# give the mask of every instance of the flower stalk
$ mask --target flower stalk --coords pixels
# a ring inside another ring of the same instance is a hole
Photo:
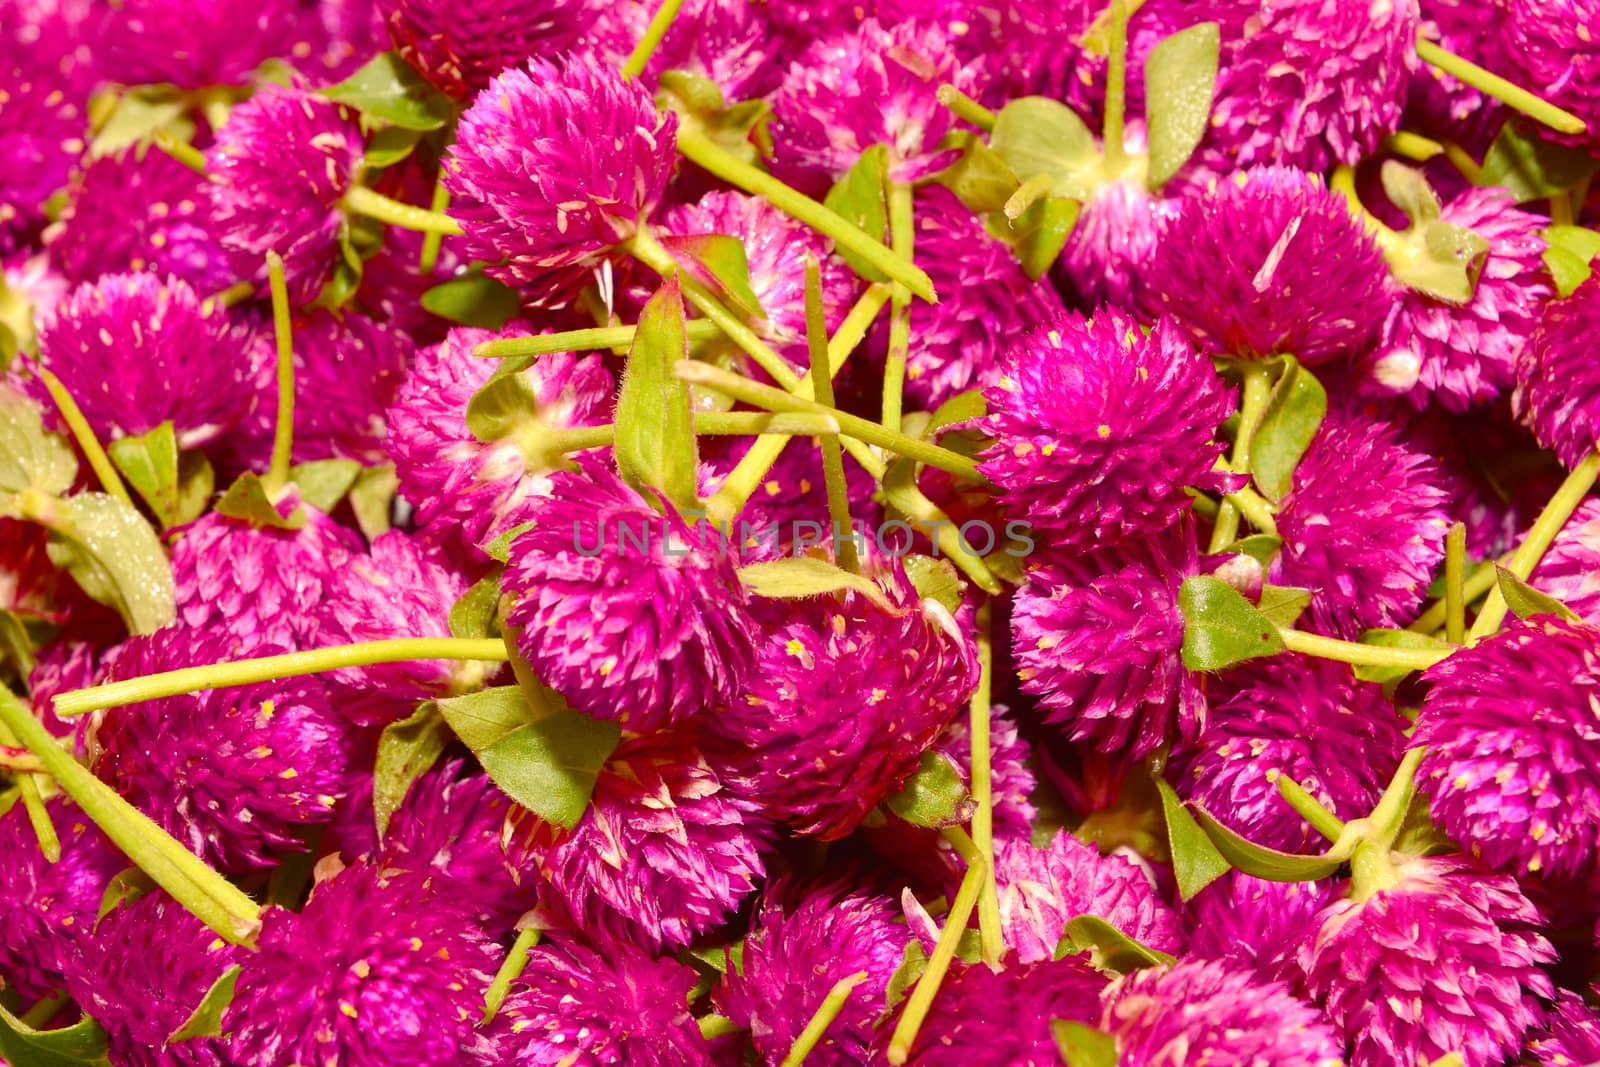
[[[463,232],[461,225],[456,219],[442,212],[425,209],[396,200],[365,186],[354,185],[345,194],[342,203],[348,211],[405,229],[448,236],[460,236]]]
[[[60,378],[46,367],[37,366],[35,372],[56,404],[62,417],[105,491],[133,507],[133,501],[120,477],[83,413]]]
[[[906,1063],[913,1045],[955,955],[962,934],[966,929],[986,876],[983,859],[980,855],[969,867],[959,887],[926,969],[913,988],[891,1037],[887,1055],[888,1061],[897,1067]]]

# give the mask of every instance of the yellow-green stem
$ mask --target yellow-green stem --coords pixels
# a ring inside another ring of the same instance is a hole
[[[1281,635],[1285,645],[1289,650],[1306,655],[1357,665],[1415,670],[1424,670],[1449,656],[1449,650],[1395,648],[1355,643],[1292,630],[1282,630]]]
[[[1250,487],[1246,486],[1237,492],[1224,495],[1224,501],[1229,504],[1260,533],[1276,535],[1275,509],[1271,503]]]
[[[277,410],[273,444],[268,473],[264,481],[264,488],[269,496],[275,499],[287,485],[292,460],[295,402],[295,376],[293,358],[292,331],[283,259],[275,252],[268,252],[267,257],[276,349]]]
[[[854,988],[869,977],[864,970],[843,978],[834,984],[782,1061],[779,1067],[800,1067],[821,1040],[827,1029],[837,1017]]]
[[[155,145],[164,153],[203,177],[208,177],[205,155],[191,144],[180,140],[171,133],[164,131],[157,131],[153,138]]]
[[[1346,825],[1295,779],[1276,770],[1268,770],[1267,779],[1274,783],[1281,797],[1315,829],[1331,842],[1338,842]]]
[[[486,994],[481,1023],[486,1024],[494,1019],[509,992],[510,986],[523,972],[527,965],[530,951],[540,942],[541,930],[534,926],[520,931],[493,979]]]
[[[1466,578],[1463,587],[1463,602],[1469,604],[1485,594],[1497,584],[1495,561],[1486,561],[1476,566]],[[1431,635],[1446,625],[1448,608],[1445,598],[1439,598],[1407,630]],[[1508,552],[1497,561],[1504,565],[1509,565],[1512,554]]]
[[[902,285],[896,284],[892,290],[889,336],[883,384],[882,422],[885,428],[898,432],[902,426],[903,393],[909,348],[911,292]],[[914,244],[913,193],[910,183],[896,181],[889,184],[888,205],[892,251],[908,260],[914,260]]]
[[[979,861],[969,867],[961,883],[926,969],[911,992],[892,1034],[887,1054],[888,1061],[897,1067],[906,1063],[912,1048],[957,950],[961,936],[966,929],[986,876],[983,863],[980,856]]]
[[[1459,145],[1453,142],[1444,142],[1445,156],[1461,175],[1474,184],[1479,184],[1482,172],[1482,165],[1469,153]]]
[[[1365,839],[1355,848],[1352,858],[1352,884],[1351,899],[1357,902],[1364,901],[1379,891],[1395,884],[1396,876],[1391,854],[1416,791],[1415,773],[1425,752],[1419,748],[1407,752],[1368,820]]]
[[[346,210],[398,227],[425,233],[435,233],[443,235],[459,235],[464,233],[459,222],[447,214],[418,207],[395,200],[368,187],[357,185],[347,191],[342,201]]]
[[[1124,140],[1126,84],[1126,45],[1128,14],[1126,0],[1113,0],[1110,12],[1109,64],[1106,93],[1102,152],[1105,170],[1110,174],[1119,174],[1126,163]]]
[[[563,352],[614,350],[624,354],[632,344],[637,333],[634,325],[601,327],[525,337],[502,338],[480,343],[472,351],[473,355],[482,358],[498,358],[532,356]],[[715,323],[697,318],[684,323],[690,344],[707,341],[723,335],[721,330]]]
[[[839,438],[837,434],[825,434],[819,440],[832,532],[832,539],[839,566],[853,573],[861,573],[856,550]],[[805,302],[810,382],[814,398],[826,407],[834,406],[827,328],[821,290],[820,267],[815,257],[807,252],[805,263]]]
[[[55,863],[61,858],[60,841],[48,811],[37,781],[32,774],[19,774],[16,778],[16,786],[41,852],[48,862]],[[0,722],[0,744],[12,749],[17,748],[21,743],[9,727]],[[38,769],[41,773],[44,767],[40,763]]]
[[[977,805],[971,823],[973,842],[985,865],[986,872],[978,901],[981,952],[985,963],[998,967],[1005,951],[994,868],[991,726],[991,693],[993,677],[993,652],[991,631],[992,607],[986,600],[976,612],[976,638],[980,673],[978,685],[971,700],[969,721],[971,794]]]
[[[1418,37],[1417,55],[1425,62],[1537,121],[1563,133],[1580,134],[1586,131],[1586,122],[1577,116],[1551,104],[1535,94],[1467,60],[1453,54],[1423,37]]]
[[[1446,147],[1439,142],[1417,134],[1404,131],[1398,131],[1384,138],[1383,143],[1385,147],[1397,154],[1417,162],[1426,162],[1444,153]]]
[[[643,72],[654,52],[670,28],[685,0],[663,0],[638,43],[621,68],[621,72],[625,78],[637,77]]]
[[[432,275],[436,267],[442,244],[444,234],[436,230],[432,230],[425,233],[419,257],[419,272],[425,276]],[[450,203],[450,194],[444,183],[444,174],[442,166],[432,194],[431,209],[435,213],[443,216]]]
[[[1246,363],[1241,366],[1243,381],[1238,425],[1229,469],[1235,473],[1248,474],[1250,470],[1253,439],[1270,398],[1271,388],[1269,373],[1265,366],[1257,363]],[[1219,507],[1208,551],[1215,553],[1237,540],[1240,514],[1235,504],[1225,499]]]
[[[986,133],[992,131],[998,118],[997,114],[950,84],[943,84],[937,91],[936,95],[939,102],[959,117]]]
[[[1445,574],[1446,638],[1453,644],[1462,644],[1466,633],[1465,618],[1465,570],[1466,554],[1465,541],[1466,529],[1464,523],[1458,521],[1451,527],[1446,539]]]
[[[132,506],[133,502],[125,486],[86,418],[60,379],[46,367],[36,366],[35,371],[56,404],[60,413],[104,490]]]

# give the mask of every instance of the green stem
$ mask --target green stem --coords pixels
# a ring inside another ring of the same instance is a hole
[[[932,282],[926,273],[824,205],[798,192],[769,174],[735,157],[694,129],[685,124],[678,129],[677,148],[684,156],[715,176],[750,194],[764,197],[780,210],[834,240],[839,247],[854,253],[891,279],[907,286],[914,294],[928,302],[936,302],[937,298]]]
[[[1126,42],[1128,14],[1125,0],[1114,0],[1110,10],[1111,17],[1109,59],[1104,120],[1102,134],[1102,156],[1106,173],[1119,174],[1127,163],[1124,141],[1126,86]]]
[[[939,102],[959,117],[986,133],[992,132],[998,118],[997,113],[984,106],[952,85],[944,84],[938,88],[936,95]]]
[[[996,596],[1003,591],[1003,586],[983,559],[967,549],[960,536],[958,524],[951,521],[944,511],[925,496],[913,480],[897,487],[893,497],[894,506],[909,519],[913,519],[935,532],[933,538],[941,553],[977,585],[986,592]],[[884,478],[880,473],[876,479],[883,485]]]
[[[736,1033],[742,1032],[743,1028],[739,1026],[728,1017],[718,1014],[711,1014],[698,1019],[697,1024],[703,1038],[710,1040]]]
[[[1472,87],[1541,123],[1563,133],[1580,134],[1585,132],[1586,124],[1581,118],[1551,104],[1536,95],[1485,69],[1444,49],[1426,38],[1418,37],[1417,52],[1420,59]]]
[[[902,425],[903,389],[909,351],[911,293],[902,285],[896,284],[892,291],[889,337],[883,383],[882,423],[887,429],[899,431]],[[914,261],[914,247],[913,192],[910,183],[895,181],[888,185],[888,209],[892,250],[897,254]]]
[[[800,1067],[821,1040],[827,1029],[839,1014],[853,989],[868,977],[867,972],[862,971],[846,977],[835,983],[781,1062],[780,1067]]]
[[[342,202],[347,210],[402,228],[421,232],[455,236],[463,233],[460,223],[449,215],[397,201],[368,187],[357,185],[347,191]]]
[[[1445,577],[1446,639],[1453,644],[1461,644],[1465,637],[1465,568],[1466,554],[1465,541],[1466,529],[1464,523],[1458,521],[1451,528],[1446,538]]]
[[[292,331],[283,259],[275,252],[268,252],[267,257],[276,349],[277,410],[272,451],[264,488],[270,498],[276,499],[287,485],[292,461],[295,403],[295,374],[293,356]]]
[[[46,367],[36,366],[35,371],[56,404],[62,417],[105,491],[133,507],[133,501],[120,477],[83,413],[59,378]]]
[[[1469,604],[1490,591],[1497,583],[1495,561],[1486,561],[1476,566],[1466,579],[1462,589],[1464,603]],[[1446,600],[1442,598],[1437,601],[1412,624],[1407,629],[1413,632],[1431,634],[1446,625],[1448,608]],[[1502,565],[1509,565],[1512,553],[1507,553],[1498,560]]]
[[[1444,142],[1444,150],[1446,157],[1467,180],[1473,184],[1480,184],[1482,165],[1469,153],[1459,145],[1454,142]]]
[[[520,931],[493,979],[486,994],[483,1014],[480,1025],[489,1023],[494,1019],[509,992],[511,984],[522,974],[527,965],[530,953],[540,940],[541,930],[535,926]]]
[[[1238,428],[1229,468],[1234,473],[1249,474],[1253,440],[1271,395],[1270,375],[1265,365],[1247,362],[1240,367],[1243,378]],[[1211,554],[1218,552],[1238,538],[1240,512],[1235,504],[1225,499],[1219,508],[1208,550]]]
[[[819,439],[834,544],[839,566],[852,573],[860,574],[860,565],[856,550],[839,438],[837,434],[826,434]],[[810,379],[813,397],[824,406],[834,406],[827,328],[821,290],[820,266],[815,256],[808,252],[805,261],[805,303]]]
[[[1271,503],[1247,485],[1236,493],[1226,494],[1224,500],[1229,504],[1258,531],[1265,534],[1276,535],[1275,509]]]
[[[1295,779],[1276,770],[1269,770],[1266,777],[1276,785],[1279,795],[1315,829],[1331,842],[1337,842],[1344,832],[1345,824]]]
[[[1417,162],[1426,162],[1445,153],[1445,146],[1439,142],[1414,133],[1398,131],[1385,137],[1383,143],[1385,147],[1397,154]]]
[[[1600,450],[1589,454],[1569,475],[1547,504],[1513,554],[1507,569],[1519,580],[1526,582],[1562,528],[1593,487],[1600,472]],[[1489,590],[1485,602],[1468,635],[1470,643],[1496,631],[1504,620],[1508,607],[1497,584]]]
[[[1286,648],[1297,653],[1355,665],[1418,670],[1424,670],[1450,656],[1448,650],[1394,648],[1362,644],[1329,638],[1294,630],[1282,630],[1281,634]]]
[[[42,854],[52,864],[58,861],[61,855],[60,842],[37,781],[32,774],[19,774],[16,778],[16,785]],[[14,750],[20,743],[9,727],[0,722],[0,744]],[[37,770],[43,771],[42,763]]]
[[[164,153],[203,177],[209,177],[204,154],[192,145],[179,139],[167,131],[157,131],[153,138],[155,145]]]
[[[1053,194],[1056,184],[1056,178],[1054,174],[1042,173],[1031,177],[1021,184],[1003,205],[1003,212],[1007,219],[1014,222],[1027,212],[1036,202]]]
[[[663,0],[638,43],[621,68],[623,78],[633,78],[642,74],[654,52],[669,30],[685,0]]]
[[[444,234],[436,230],[425,232],[419,258],[419,272],[425,276],[432,275],[436,268]],[[443,216],[450,203],[450,194],[444,183],[442,166],[432,194],[431,209],[435,213]]]
[[[1365,838],[1355,849],[1352,858],[1352,884],[1351,899],[1359,902],[1370,898],[1374,893],[1394,885],[1397,879],[1391,855],[1394,843],[1402,828],[1416,790],[1415,775],[1425,750],[1418,748],[1407,752],[1368,820]]]
[[[991,633],[992,609],[986,601],[977,609],[976,628],[978,659],[980,672],[978,684],[970,703],[969,720],[971,794],[977,805],[971,823],[973,841],[985,865],[985,874],[978,901],[981,952],[985,963],[997,968],[1005,952],[994,867],[991,729],[991,694],[993,678],[993,645]]]
[[[44,773],[43,764],[29,752],[14,742],[10,744],[0,743],[0,772],[12,774],[25,774]]]
[[[489,639],[435,638],[403,638],[364,642],[181,669],[123,680],[59,694],[53,699],[57,716],[70,717],[102,709],[205,690],[234,687],[358,666],[398,662],[445,660],[505,662],[510,657],[502,641]]]
[[[887,1056],[889,1063],[898,1066],[907,1062],[912,1047],[955,955],[961,936],[966,929],[986,876],[981,856],[979,862],[969,867],[961,883],[926,969],[915,985],[892,1034]]]
[[[480,343],[472,351],[473,355],[482,358],[522,357],[567,352],[614,350],[623,353],[632,345],[636,334],[636,325],[602,327],[526,337],[502,338]],[[707,341],[723,335],[721,330],[714,322],[696,319],[684,323],[690,344]]]
[[[20,1018],[23,1025],[36,1030],[44,1029],[50,1020],[72,1000],[66,992],[53,995],[46,995],[32,1005]]]

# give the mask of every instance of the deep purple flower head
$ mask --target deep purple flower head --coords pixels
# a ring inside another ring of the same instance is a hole
[[[1362,416],[1330,412],[1295,470],[1292,490],[1282,500],[1277,522],[1284,545],[1268,572],[1272,583],[1312,589],[1312,600],[1299,625],[1315,632],[1351,639],[1371,627],[1402,627],[1411,621],[1443,556],[1443,542],[1449,523],[1445,507],[1449,495],[1435,483],[1428,458],[1404,444],[1389,424]]]
[[[888,148],[889,178],[908,182],[938,170],[951,158],[940,142],[957,125],[953,114],[935,99],[937,90],[944,83],[963,91],[974,91],[978,69],[960,63],[945,29],[934,23],[910,20],[886,25],[871,17],[852,30],[816,41],[793,61],[773,97],[776,168],[804,184],[825,186],[843,176],[866,148],[881,144]]]
[[[1539,616],[1513,624],[1433,667],[1424,677],[1430,684],[1411,744],[1428,748],[1419,772],[1419,786],[1430,795],[1434,819],[1461,845],[1495,869],[1520,874],[1580,875],[1592,869],[1600,836],[1600,730],[1600,629],[1550,616]]]
[[[1541,445],[1553,451],[1568,469],[1577,466],[1600,442],[1600,366],[1592,357],[1592,341],[1600,327],[1600,277],[1591,277],[1564,299],[1547,301],[1529,344],[1523,349],[1516,368],[1517,385],[1512,397],[1513,409],[1521,421],[1531,429]]]
[[[1260,979],[1296,985],[1302,976],[1295,961],[1299,945],[1313,925],[1314,916],[1329,902],[1332,893],[1328,882],[1276,882],[1255,878],[1238,871],[1230,871],[1193,898],[1185,909],[1186,949],[1191,957],[1224,962],[1232,969],[1254,972]]]
[[[1243,35],[1224,52],[1204,155],[1216,171],[1273,162],[1322,172],[1335,163],[1355,164],[1398,126],[1412,73],[1419,67],[1415,44],[1420,21],[1417,0],[1265,0],[1243,26]]]
[[[74,288],[41,328],[39,363],[59,377],[100,439],[140,435],[171,419],[181,447],[192,447],[214,439],[243,415],[248,399],[238,350],[245,345],[245,334],[231,328],[224,310],[206,306],[186,281],[147,274],[110,274]],[[54,406],[41,381],[28,386],[48,411]]]
[[[579,711],[618,722],[626,730],[643,732],[667,726],[736,700],[752,667],[754,624],[730,557],[720,549],[715,532],[697,523],[698,533],[673,512],[664,516],[608,468],[597,462],[583,462],[581,471],[557,471],[548,478],[547,495],[529,500],[522,517],[534,523],[513,540],[502,588],[512,602],[505,619],[515,631],[518,649],[543,681],[561,693]]]
[[[1038,327],[1008,354],[996,383],[984,391],[989,413],[975,424],[995,440],[983,453],[979,470],[999,487],[999,501],[1012,517],[1026,521],[1063,550],[1086,549],[1165,530],[1189,508],[1185,488],[1232,489],[1235,480],[1212,470],[1224,447],[1215,440],[1217,426],[1232,412],[1232,398],[1207,359],[1198,354],[1171,319],[1159,320],[1147,337],[1131,315],[1105,307],[1091,319],[1068,313]]]
[[[1398,765],[1406,722],[1376,684],[1355,681],[1349,666],[1305,657],[1278,657],[1246,665],[1220,678],[1228,691],[1222,699],[1211,699],[1206,729],[1193,750],[1178,757],[1172,778],[1181,794],[1257,844],[1284,851],[1322,851],[1323,840],[1278,794],[1276,774],[1288,774],[1343,820],[1368,815]]]
[[[343,1067],[431,1067],[444,1063],[473,1063],[474,1025],[481,1016],[484,994],[499,962],[500,951],[463,915],[436,898],[419,908],[416,878],[358,864],[319,884],[300,914],[276,906],[265,910],[258,948],[241,974],[226,1020],[231,1036],[230,1054],[241,1067],[278,1067],[285,1064],[339,1064]]]
[[[1193,524],[1184,523],[1158,537],[1126,541],[1112,549],[1048,563],[1031,570],[1016,598],[1012,620],[1013,648],[1023,691],[1038,696],[1047,721],[1065,726],[1073,740],[1087,740],[1103,751],[1116,752],[1131,745],[1133,756],[1142,756],[1169,740],[1193,740],[1205,720],[1205,701],[1198,679],[1181,665],[1180,655],[1184,624],[1178,604],[1179,586],[1200,571]]]
[[[597,926],[625,931],[629,938],[654,948],[683,945],[720,922],[751,891],[764,870],[758,850],[768,834],[752,803],[729,789],[725,774],[689,734],[657,733],[623,742],[602,768],[588,809],[575,828],[567,832],[527,814],[514,829],[516,863],[537,873],[540,902],[588,930]]]
[[[530,3],[499,0],[487,3],[458,0],[381,0],[380,8],[397,53],[437,88],[460,101],[485,88],[498,73],[533,57],[553,57],[564,52],[576,39],[584,12],[581,0],[536,0]]]
[[[88,132],[84,104],[78,93],[63,93],[58,72],[19,51],[0,60],[0,100],[5,108],[5,121],[0,124],[0,151],[7,162],[0,174],[0,254],[8,253],[30,242],[45,219],[45,201],[67,182],[71,169],[86,147]]]
[[[1183,1062],[1248,1065],[1270,1064],[1274,1067],[1341,1067],[1343,1063],[1343,1041],[1318,1010],[1293,995],[1287,987],[1213,961],[1185,960],[1172,965],[1134,971],[1115,982],[1102,993],[1103,1012],[1098,1029],[1115,1037],[1119,1063],[1131,1067],[1150,1067]]]
[[[1037,780],[1028,763],[1031,748],[1018,731],[1017,724],[1004,705],[991,705],[990,726],[990,754],[994,836],[999,840],[1023,840],[1029,837],[1037,810],[1029,798],[1037,786]],[[951,763],[965,782],[970,786],[972,751],[969,718],[958,716],[949,723],[934,744],[932,749]]]
[[[768,4],[759,0],[687,0],[655,50],[642,75],[647,86],[655,89],[662,73],[671,70],[686,71],[715,83],[728,103],[764,96],[775,87],[781,75],[778,39],[767,13]],[[584,40],[608,66],[620,67],[637,45],[658,7],[649,0],[590,0],[595,14]]]
[[[1533,587],[1554,597],[1587,622],[1600,623],[1600,501],[1587,500],[1575,510],[1542,558],[1528,581]]]
[[[244,687],[212,690],[127,705],[108,710],[96,728],[97,775],[203,858],[228,871],[240,872],[273,866],[281,853],[306,850],[300,832],[331,820],[335,804],[347,789],[351,758],[349,732],[330,707],[326,685],[313,675]],[[170,627],[147,636],[134,637],[118,650],[108,673],[113,680],[289,650],[278,646],[243,643],[224,631],[199,632]]]
[[[7,858],[0,866],[0,978],[8,989],[15,989],[27,1005],[60,989],[71,960],[70,946],[75,934],[92,926],[107,882],[130,864],[79,809],[65,799],[53,798],[46,805],[61,846],[60,859],[53,863],[44,857],[24,804],[16,801],[0,818],[0,854]]]
[[[649,92],[636,80],[624,80],[616,69],[580,53],[559,66],[541,58],[499,75],[462,116],[445,165],[445,183],[454,198],[450,210],[465,227],[464,255],[498,264],[490,270],[498,278],[530,287],[525,296],[537,303],[560,305],[648,219],[659,203],[675,162],[676,116],[659,113]]]
[[[1188,197],[1164,229],[1147,272],[1146,304],[1152,312],[1169,312],[1210,352],[1238,359],[1263,359],[1288,352],[1309,366],[1347,357],[1361,350],[1376,333],[1384,317],[1387,270],[1380,251],[1342,200],[1311,174],[1286,167],[1261,167],[1215,178],[1209,188]]]
[[[922,754],[963,708],[977,682],[976,648],[968,630],[938,602],[921,599],[898,562],[887,559],[869,568],[882,595],[879,604],[857,591],[761,606],[768,621],[757,648],[757,661],[744,694],[707,723],[736,746],[741,786],[772,817],[800,832],[831,840],[847,836],[871,810],[917,770]]]
[[[1147,276],[1164,227],[1178,213],[1180,201],[1158,197],[1137,180],[1125,178],[1099,184],[1082,206],[1081,211],[1061,255],[1061,269],[1086,307],[1108,305],[1132,309],[1142,300]]]
[[[1310,996],[1342,1031],[1351,1051],[1350,1067],[1387,1067],[1400,1063],[1429,1063],[1450,1052],[1461,1051],[1467,1067],[1492,1067],[1504,1063],[1543,1014],[1535,997],[1552,997],[1552,983],[1539,966],[1555,959],[1551,946],[1537,931],[1542,918],[1511,878],[1490,874],[1461,856],[1410,858],[1397,863],[1392,884],[1361,901],[1340,898],[1321,911],[1316,929],[1300,947],[1299,960]]]
[[[1583,998],[1563,989],[1558,994],[1547,1023],[1541,1034],[1529,1041],[1528,1048],[1537,1067],[1583,1067],[1600,1061],[1600,1017],[1585,1002]]]
[[[1600,126],[1600,12],[1584,0],[1501,0],[1505,12],[1503,45],[1510,63],[1517,69],[1511,73],[1515,82],[1533,89],[1544,99],[1577,115],[1589,124],[1586,133],[1566,136],[1544,128],[1541,135],[1570,144],[1592,146]]]
[[[781,882],[768,891],[737,966],[729,966],[713,995],[717,1008],[749,1033],[757,1054],[769,1063],[783,1059],[836,981],[864,971],[867,979],[856,987],[814,1053],[823,1061],[864,1062],[872,1041],[874,1024],[885,998],[889,981],[901,964],[908,939],[908,929],[896,920],[891,900],[866,892],[848,892],[844,886],[820,887],[803,893]]]
[[[271,250],[283,256],[290,295],[296,304],[310,304],[331,276],[339,257],[338,239],[345,219],[339,203],[357,180],[366,145],[354,111],[310,92],[267,85],[248,101],[234,108],[206,154],[216,227],[223,244],[264,277],[262,258]]]
[[[304,28],[293,0],[201,0],[175,5],[162,0],[122,0],[105,21],[97,52],[109,80],[132,85],[170,83],[187,90],[249,82],[257,67],[267,59],[290,56]]]
[[[75,1002],[107,1032],[110,1061],[125,1067],[224,1067],[228,1063],[223,1040],[211,1036],[167,1044],[167,1038],[187,1021],[218,977],[235,962],[240,954],[160,889],[120,905],[98,920],[77,940],[66,983]]]

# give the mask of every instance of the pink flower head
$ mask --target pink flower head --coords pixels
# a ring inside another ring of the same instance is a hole
[[[1587,500],[1575,510],[1542,558],[1528,581],[1533,587],[1552,596],[1590,623],[1600,623],[1600,501]]]
[[[1164,228],[1177,213],[1182,202],[1155,196],[1140,181],[1127,178],[1100,183],[1085,202],[1061,255],[1060,268],[1085,306],[1094,307],[1107,304],[1122,308],[1136,308],[1144,294],[1146,279]]]
[[[4,101],[5,119],[0,125],[0,152],[8,163],[0,172],[0,254],[9,253],[32,242],[45,220],[45,203],[63,184],[86,147],[88,128],[81,94],[62,92],[59,72],[20,51],[0,59],[0,101]]]
[[[1279,882],[1262,880],[1233,869],[1189,900],[1185,913],[1186,949],[1191,958],[1222,961],[1232,969],[1254,973],[1265,981],[1280,981],[1296,988],[1303,977],[1296,960],[1299,945],[1313,925],[1315,917],[1331,900],[1332,892],[1328,882]]]
[[[1513,81],[1536,90],[1543,99],[1574,113],[1589,124],[1586,132],[1574,135],[1559,134],[1545,128],[1541,135],[1569,144],[1592,147],[1600,127],[1600,12],[1584,0],[1501,0],[1504,11],[1503,44]]]
[[[768,14],[769,4],[760,0],[690,0],[680,9],[666,35],[658,45],[642,75],[648,87],[655,89],[664,71],[686,71],[715,83],[728,103],[762,97],[772,90],[781,76],[779,43]],[[585,41],[607,65],[621,67],[638,44],[658,6],[650,0],[598,0],[593,4],[596,14]]]
[[[384,0],[378,5],[398,54],[436,87],[457,100],[465,100],[487,87],[498,73],[534,57],[554,57],[566,51],[578,35],[584,14],[581,0],[536,0],[532,2],[444,0]]]
[[[104,21],[98,53],[108,79],[132,85],[168,83],[190,90],[247,83],[264,60],[290,56],[306,28],[292,0],[200,0],[175,5],[161,0],[122,0]]]
[[[1588,279],[1566,298],[1547,302],[1529,343],[1523,350],[1516,369],[1517,386],[1512,398],[1513,410],[1544,447],[1551,449],[1568,469],[1577,466],[1600,442],[1600,367],[1592,358],[1591,344],[1600,326],[1600,277]]]

